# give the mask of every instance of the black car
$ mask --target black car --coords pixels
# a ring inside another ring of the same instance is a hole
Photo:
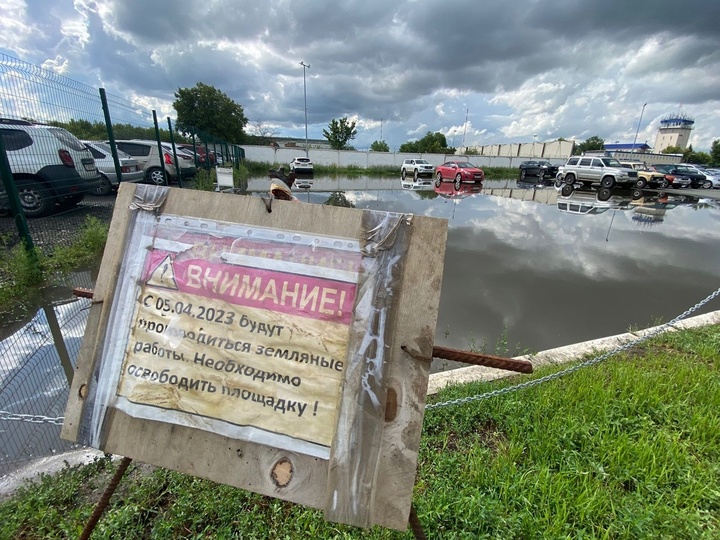
[[[519,180],[523,182],[527,176],[536,176],[540,178],[555,178],[558,172],[558,166],[552,165],[549,161],[543,160],[531,160],[522,162],[519,167]]]
[[[711,189],[712,185],[712,182],[708,181],[704,175],[690,168],[672,164],[657,164],[652,166],[652,169],[666,174],[671,176],[671,177],[680,178],[681,182],[686,181],[689,179],[690,183],[689,187],[694,188],[703,188],[708,182]],[[677,182],[672,182],[672,187],[681,187],[675,183]]]

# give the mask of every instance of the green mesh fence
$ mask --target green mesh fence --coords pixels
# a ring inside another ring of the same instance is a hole
[[[199,130],[180,134],[175,128],[175,120],[133,102],[0,53],[0,211],[0,289],[16,285],[31,268],[18,262],[17,252],[24,240],[46,257],[52,257],[56,249],[77,242],[89,217],[108,225],[114,209],[115,193],[122,182],[148,182],[192,189],[198,169],[240,164],[242,149]],[[93,288],[92,267],[68,276],[41,283],[45,286],[28,291],[21,310],[11,304],[0,307],[0,476],[30,460],[69,449],[73,445],[59,439],[59,424],[42,419],[63,416],[69,387],[67,375],[72,373],[86,323],[88,300],[75,299],[71,287]],[[18,420],[15,415],[33,415],[33,421]]]

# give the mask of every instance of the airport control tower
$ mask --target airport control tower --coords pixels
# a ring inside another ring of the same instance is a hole
[[[676,146],[682,149],[686,149],[689,141],[690,134],[694,124],[694,119],[685,115],[680,114],[676,114],[665,117],[661,120],[653,151],[657,153],[670,146]]]

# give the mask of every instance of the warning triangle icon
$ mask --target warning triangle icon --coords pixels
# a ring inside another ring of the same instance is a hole
[[[169,289],[177,290],[178,288],[175,278],[174,271],[173,262],[170,255],[167,255],[158,265],[151,274],[146,282],[146,285],[154,286]]]

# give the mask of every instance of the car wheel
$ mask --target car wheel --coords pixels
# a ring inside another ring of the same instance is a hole
[[[713,188],[713,184],[712,181],[708,180],[705,180],[702,184],[702,188],[705,189],[711,189]]]
[[[608,188],[601,188],[598,192],[597,199],[600,201],[605,201],[609,200],[612,194],[611,190]]]
[[[455,176],[454,183],[454,190],[459,191],[461,187],[462,183],[462,177],[460,173],[459,173]]]
[[[153,184],[158,185],[164,185],[164,181],[163,174],[162,170],[158,168],[152,168],[148,170],[147,177],[149,181]]]
[[[669,187],[670,183],[668,179],[667,178],[663,178],[659,183],[660,188],[662,188],[664,189]]]
[[[439,171],[436,176],[435,186],[438,187],[440,187],[442,182],[442,175]]]
[[[557,178],[554,183],[555,187],[558,188],[564,185],[564,181],[562,179],[558,178]]]
[[[527,178],[526,177],[527,174],[525,169],[522,169],[520,172],[520,180],[523,181]]]
[[[646,187],[647,185],[647,180],[643,178],[638,178],[637,182],[635,184],[635,188],[640,189],[642,189]]]
[[[413,178],[415,182],[416,181],[419,179],[419,174],[418,170],[414,170]]]
[[[95,195],[104,196],[109,194],[112,190],[112,186],[110,182],[106,176],[101,175],[101,185],[95,189],[94,193]]]
[[[614,187],[615,183],[615,179],[610,176],[606,176],[602,178],[601,182],[601,186],[606,188],[610,188]]]
[[[56,199],[49,193],[49,189],[41,183],[33,182],[23,182],[18,185],[18,194],[23,211],[27,217],[41,217],[50,214],[55,208]]]
[[[562,187],[561,194],[566,197],[571,195],[574,191],[574,185],[572,184],[567,184]]]
[[[564,178],[565,183],[569,185],[573,185],[575,182],[575,176],[572,174],[566,174]]]
[[[643,191],[639,189],[635,189],[634,191],[633,189],[631,196],[632,200],[638,200],[643,199],[644,195]]]
[[[401,177],[404,181],[406,178],[406,170],[404,169],[402,169],[401,173]]]

